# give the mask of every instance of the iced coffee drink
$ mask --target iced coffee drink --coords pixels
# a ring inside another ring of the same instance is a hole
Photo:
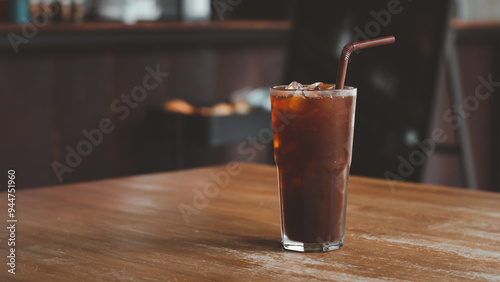
[[[348,181],[352,147],[356,96],[356,89],[351,87],[337,89],[331,84],[315,83],[307,86],[294,82],[287,86],[276,86],[271,89],[272,116],[274,139],[275,160],[277,164],[281,211],[281,230],[284,249],[298,251],[330,251],[343,247]],[[283,119],[284,114],[293,118]]]

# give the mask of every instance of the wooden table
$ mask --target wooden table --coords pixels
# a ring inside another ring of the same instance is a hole
[[[275,167],[246,164],[235,164],[228,168],[223,166],[168,173],[163,173],[92,182],[16,191],[17,225],[16,232],[16,278],[31,281],[101,281],[214,280],[299,280],[322,279],[349,280],[382,279],[435,280],[500,280],[500,194],[398,182],[391,190],[386,181],[351,176],[349,191],[345,246],[340,250],[327,253],[299,253],[284,251],[280,246],[279,209]],[[2,201],[1,220],[6,225],[6,193],[1,193]],[[7,273],[6,264],[2,263],[1,281],[11,280],[15,276]],[[6,233],[2,230],[1,255],[6,261]],[[182,216],[179,207],[193,213],[189,218]]]

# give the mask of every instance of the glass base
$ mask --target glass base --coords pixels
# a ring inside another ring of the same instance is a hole
[[[292,251],[301,252],[327,252],[339,249],[343,247],[344,243],[344,238],[341,239],[335,242],[319,243],[303,243],[290,240],[286,237],[282,240],[282,244],[284,249]]]

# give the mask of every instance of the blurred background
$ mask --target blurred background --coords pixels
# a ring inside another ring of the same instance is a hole
[[[233,160],[273,164],[272,141],[270,137],[269,87],[294,81],[334,83],[340,51],[346,43],[395,34],[398,44],[385,48],[365,50],[352,55],[345,84],[358,87],[358,94],[352,168],[352,174],[382,178],[456,186],[473,189],[500,191],[499,163],[500,123],[498,88],[500,84],[500,2],[491,0],[430,1],[364,0],[348,1],[256,0],[0,0],[0,115],[0,162],[2,169],[16,168],[21,188],[52,185],[146,173],[184,169],[226,163]]]

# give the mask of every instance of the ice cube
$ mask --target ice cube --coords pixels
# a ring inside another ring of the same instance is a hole
[[[305,90],[323,90],[323,88],[319,86],[324,83],[321,82],[318,82],[305,86]]]
[[[291,113],[295,113],[295,114],[299,113],[304,106],[305,106],[306,98],[302,93],[301,94],[297,94],[301,92],[303,91],[295,91],[294,95],[290,97],[290,101],[289,99],[288,104],[287,110]]]
[[[287,89],[291,89],[300,90],[304,89],[304,86],[300,83],[296,82],[298,81],[293,81],[293,82],[289,84],[286,88]]]
[[[304,91],[304,96],[308,98],[321,98],[321,96],[317,93],[319,92],[313,91]],[[316,90],[323,90],[321,89],[313,89]]]
[[[323,90],[323,87],[319,86],[321,85],[325,85],[321,82],[317,82],[306,86],[305,87],[304,95],[309,98],[320,98],[321,96],[315,91],[313,90]]]
[[[293,97],[298,97],[304,99],[305,99],[305,96],[304,91],[300,90],[296,90],[293,94]]]
[[[322,82],[315,82],[315,83],[305,86],[305,90],[324,90],[326,85]]]

